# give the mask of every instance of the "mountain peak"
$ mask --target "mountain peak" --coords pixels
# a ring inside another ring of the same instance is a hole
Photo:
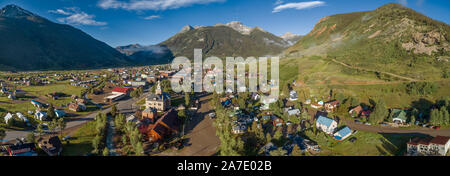
[[[290,32],[288,32],[286,33],[281,36],[280,37],[284,39],[289,39],[297,37],[300,37],[300,35],[294,34]]]
[[[240,21],[233,21],[228,23],[225,25],[243,34],[248,35],[250,34],[253,29],[253,28],[243,25]]]
[[[377,9],[383,9],[390,8],[388,9],[395,8],[404,8],[405,6],[401,4],[397,3],[389,3],[387,4],[386,4],[382,6],[381,6]]]
[[[31,12],[28,11],[16,5],[12,4],[6,6],[0,10],[0,16],[10,17],[11,18],[24,17],[28,17],[30,16],[35,17],[36,15]]]
[[[187,25],[183,27],[179,33],[183,33],[194,29],[196,29],[190,25]]]

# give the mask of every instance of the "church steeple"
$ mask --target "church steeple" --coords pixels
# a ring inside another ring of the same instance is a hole
[[[155,92],[157,95],[162,95],[162,90],[160,85],[160,81],[158,81],[157,90],[156,88]]]

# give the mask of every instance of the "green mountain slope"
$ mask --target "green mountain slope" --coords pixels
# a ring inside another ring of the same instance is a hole
[[[272,55],[278,55],[289,46],[289,42],[281,38],[259,28],[250,28],[243,25],[239,22],[232,22],[227,24],[219,24],[214,26],[200,27],[195,27],[187,26],[179,33],[160,44],[168,47],[173,52],[174,56],[185,56],[191,59],[193,59],[194,48],[198,48],[203,50],[204,57],[207,56],[215,56],[223,58],[229,56],[240,56],[244,57],[255,56],[253,57]]]
[[[421,80],[428,79],[438,79],[445,76],[446,72],[449,68],[448,61],[450,58],[450,48],[449,44],[450,34],[450,26],[446,24],[427,17],[411,9],[405,7],[399,4],[387,4],[373,11],[342,14],[335,15],[323,18],[319,21],[311,32],[294,45],[285,51],[285,54],[289,56],[305,56],[318,55],[332,58],[350,65],[365,68],[393,73]]]
[[[102,42],[97,40],[80,30],[70,26],[54,23],[50,21],[14,5],[9,5],[0,10],[0,70],[16,70],[20,71],[31,70],[51,70],[74,69],[87,69],[94,68],[113,67],[129,65],[131,60],[113,48]]]

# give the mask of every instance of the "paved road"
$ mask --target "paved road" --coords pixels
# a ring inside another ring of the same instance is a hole
[[[76,127],[84,124],[89,121],[93,120],[95,116],[99,113],[107,113],[111,111],[111,107],[106,109],[102,110],[91,114],[68,120],[67,123],[66,129]],[[34,130],[25,130],[21,131],[6,131],[6,135],[4,139],[4,141],[10,141],[14,140],[18,138],[26,137],[27,135],[33,131]],[[134,99],[130,98],[129,99],[121,101],[118,102],[117,109],[120,111],[129,111],[131,106],[135,101]]]
[[[356,124],[355,122],[351,121],[346,121],[346,123],[351,129],[355,130],[372,132],[379,133],[401,134],[412,134],[417,135],[444,136],[450,136],[450,129],[446,129],[438,130],[426,128],[417,128],[411,129],[399,128],[389,127],[373,126],[369,126],[361,124]]]

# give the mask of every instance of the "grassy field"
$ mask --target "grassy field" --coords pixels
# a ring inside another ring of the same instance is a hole
[[[84,125],[74,133],[71,137],[70,144],[63,142],[63,151],[62,155],[65,156],[82,156],[92,151],[93,149],[91,140],[92,141],[96,134],[95,129],[95,122],[88,122],[88,123]]]
[[[380,83],[385,81],[378,79],[374,73],[366,72],[351,72],[346,68],[331,61],[320,57],[316,57],[311,57],[287,58],[280,60],[280,79],[282,83],[291,83],[293,80],[300,81],[308,85],[335,84],[367,83],[380,82]]]
[[[315,141],[320,145],[322,151],[319,155],[349,156],[393,156],[402,155],[406,150],[406,144],[412,136],[404,135],[382,134],[360,131],[341,142],[339,142],[321,132],[315,135],[310,131],[306,132],[306,136]],[[358,139],[353,143],[348,140],[352,137],[356,137]]]
[[[55,92],[67,94],[66,95],[65,97],[61,97],[56,100],[50,99],[52,98],[47,98],[46,101],[55,105],[60,105],[69,103],[72,101],[71,96],[71,95],[75,95],[79,96],[81,92],[84,88],[80,87],[73,86],[67,83],[56,83],[58,84],[54,84],[43,86],[34,86],[20,87],[20,90],[21,89],[27,92],[27,93],[36,97],[39,97],[47,95],[47,94]]]
[[[448,89],[450,86],[450,79],[432,81],[438,85],[437,91],[428,95],[411,95],[406,92],[406,82],[402,80],[400,81],[393,78],[389,81],[384,77],[380,78],[374,73],[355,70],[350,69],[323,58],[314,57],[290,58],[280,60],[280,77],[281,83],[280,87],[287,83],[292,83],[294,80],[301,85],[293,88],[299,92],[299,97],[301,101],[314,97],[319,99],[323,99],[328,97],[330,91],[341,93],[347,96],[352,96],[359,99],[363,103],[369,104],[369,99],[383,98],[389,108],[408,108],[419,101],[425,101],[434,102],[439,99],[450,96]]]

